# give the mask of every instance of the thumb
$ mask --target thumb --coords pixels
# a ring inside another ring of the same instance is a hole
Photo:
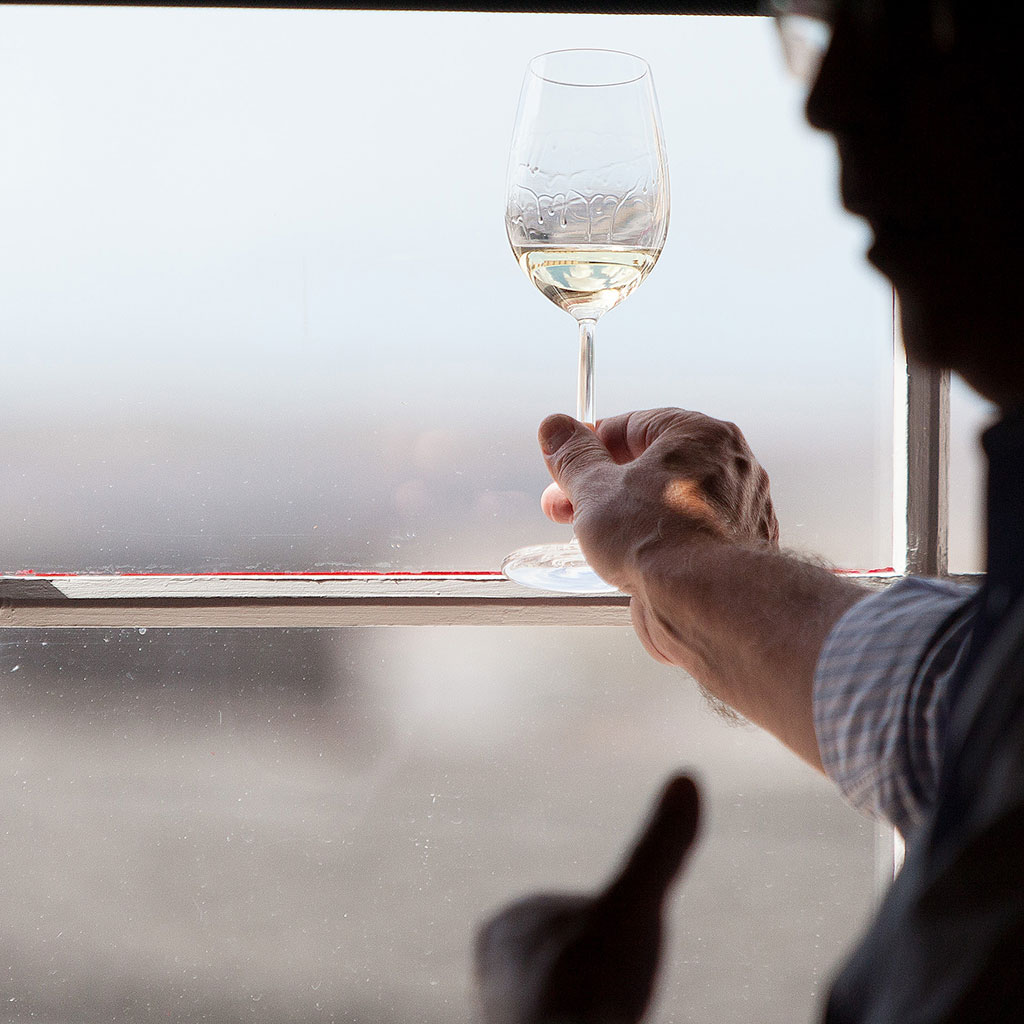
[[[607,449],[591,428],[565,414],[557,414],[548,417],[541,423],[538,435],[539,442],[551,475],[570,501],[575,505],[584,487],[586,478],[606,467],[614,467],[615,463]]]
[[[679,775],[671,778],[665,785],[649,820],[619,873],[605,891],[604,900],[632,904],[639,900],[662,900],[678,873],[697,835],[699,815],[699,795],[695,783],[688,776]]]

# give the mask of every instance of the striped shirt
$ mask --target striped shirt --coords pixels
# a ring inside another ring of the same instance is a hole
[[[907,578],[858,602],[839,619],[826,639],[817,664],[814,686],[815,727],[824,770],[854,807],[873,817],[886,820],[907,836],[919,825],[934,802],[949,711],[949,684],[968,649],[973,621],[975,588],[934,579]]]

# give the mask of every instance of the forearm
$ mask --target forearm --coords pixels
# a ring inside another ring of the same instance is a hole
[[[813,713],[813,682],[818,656],[828,632],[845,611],[869,592],[819,567],[766,547],[745,546],[710,540],[651,545],[635,557],[630,572],[634,622],[641,639],[654,656],[682,667],[711,694],[752,722],[768,730],[811,765],[821,770]]]
[[[540,439],[549,470],[564,496],[583,552],[599,575],[634,596],[632,608],[638,635],[654,656],[688,670],[709,693],[776,736],[816,768],[821,768],[813,717],[813,684],[818,655],[834,623],[867,592],[823,569],[777,552],[778,529],[767,477],[736,425],[684,410],[658,409],[624,414],[601,422],[594,431],[567,416],[551,416],[541,424]]]

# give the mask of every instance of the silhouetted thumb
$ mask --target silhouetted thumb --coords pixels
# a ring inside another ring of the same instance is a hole
[[[695,782],[687,776],[677,775],[667,782],[649,820],[620,871],[607,888],[602,899],[609,902],[662,901],[676,877],[697,835],[699,816],[699,794]]]

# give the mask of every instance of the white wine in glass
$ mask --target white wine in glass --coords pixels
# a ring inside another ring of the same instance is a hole
[[[506,194],[506,230],[519,265],[541,293],[578,321],[580,346],[577,418],[591,424],[596,422],[594,406],[594,342],[597,320],[630,295],[647,277],[661,254],[670,220],[668,171],[655,92],[648,64],[634,55],[610,50],[565,50],[542,54],[529,63],[522,88],[510,156]],[[585,595],[615,591],[588,566],[575,539],[561,544],[536,545],[516,550],[503,561],[502,570],[509,579],[534,588]]]

